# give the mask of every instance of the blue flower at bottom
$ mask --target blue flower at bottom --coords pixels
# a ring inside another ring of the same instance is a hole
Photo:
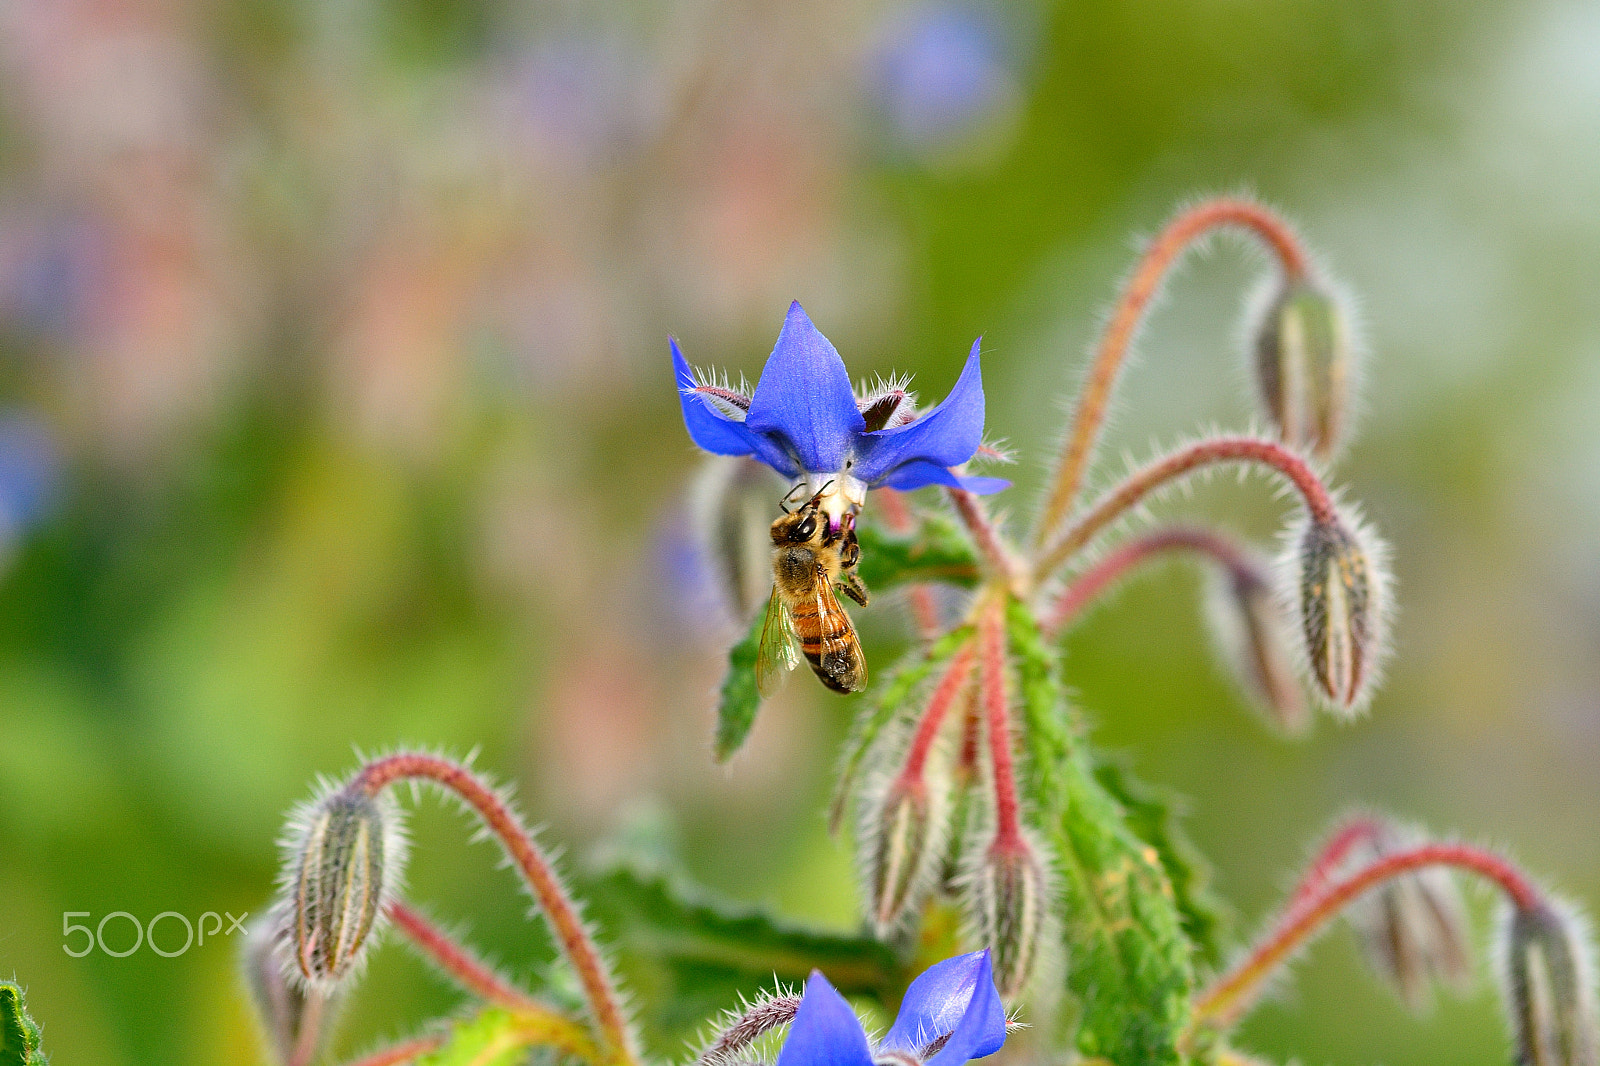
[[[985,408],[977,341],[960,376],[945,400],[926,412],[917,413],[912,395],[894,382],[858,399],[837,350],[814,326],[798,302],[794,302],[753,394],[697,379],[674,338],[671,347],[684,420],[692,440],[704,450],[723,455],[751,455],[789,479],[804,479],[818,488],[830,478],[836,482],[840,499],[859,508],[867,489],[884,486],[907,491],[938,483],[988,494],[1009,486],[1006,480],[955,474],[950,469],[971,460],[981,445]]]
[[[870,1046],[860,1021],[846,1001],[819,972],[813,970],[776,1066],[873,1066],[875,1052],[898,1051],[930,1066],[960,1066],[970,1060],[994,1054],[1005,1042],[1007,1019],[993,980],[990,953],[986,950],[948,959],[926,970],[909,986],[894,1024],[875,1049]]]

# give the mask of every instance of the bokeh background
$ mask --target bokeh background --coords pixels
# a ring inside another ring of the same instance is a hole
[[[827,839],[819,813],[849,705],[800,683],[769,706],[731,770],[709,764],[711,696],[729,629],[691,580],[684,501],[698,463],[677,415],[664,337],[674,331],[694,360],[756,375],[791,298],[800,298],[858,374],[910,370],[929,399],[944,394],[974,336],[984,334],[990,427],[1022,457],[1005,505],[1024,518],[1087,345],[1140,236],[1195,193],[1251,189],[1286,208],[1362,302],[1372,354],[1360,438],[1337,474],[1393,543],[1403,610],[1392,676],[1366,719],[1290,744],[1260,729],[1210,659],[1193,572],[1175,565],[1133,583],[1070,639],[1068,671],[1105,744],[1188,797],[1189,824],[1247,936],[1319,830],[1349,806],[1371,804],[1510,849],[1577,900],[1600,906],[1600,300],[1600,10],[1588,2],[1131,0],[1099,4],[943,2],[526,4],[477,0],[0,0],[0,976],[22,979],[58,1063],[256,1062],[230,943],[216,939],[177,958],[64,954],[62,912],[258,912],[269,894],[281,817],[315,777],[400,740],[481,752],[578,863],[598,842],[650,826],[706,884],[841,928],[855,913],[846,848]],[[1417,1021],[1363,974],[1346,936],[1315,949],[1288,995],[1249,1022],[1242,1043],[1282,1062],[1502,1063],[1504,1028],[1487,985]],[[1176,279],[1126,382],[1108,454],[1252,416],[1234,322],[1260,260],[1225,240]],[[515,968],[543,962],[510,879],[453,815],[423,804],[411,877],[415,896],[465,924]],[[421,965],[394,946],[379,953],[340,1040],[346,1050],[404,1030],[449,996]],[[1266,541],[1282,514],[1265,485],[1217,481],[1185,504]],[[858,614],[880,674],[905,640],[893,601]]]

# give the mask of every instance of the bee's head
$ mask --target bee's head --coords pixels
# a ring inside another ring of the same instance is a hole
[[[827,531],[828,517],[820,509],[822,499],[833,483],[831,481],[793,512],[787,510],[787,497],[779,503],[786,513],[773,522],[770,532],[775,544],[781,546],[789,544],[804,544],[813,540],[820,529]]]
[[[827,519],[819,510],[813,500],[792,513],[788,513],[775,520],[771,528],[771,536],[775,544],[780,546],[807,543],[814,539],[819,529],[824,527]]]

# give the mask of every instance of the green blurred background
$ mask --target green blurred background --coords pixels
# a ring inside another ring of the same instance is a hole
[[[799,683],[769,706],[731,770],[709,764],[711,697],[728,631],[684,578],[684,494],[697,466],[673,397],[664,335],[676,332],[693,360],[755,375],[794,297],[861,373],[912,371],[929,400],[944,394],[974,336],[984,334],[990,427],[1022,456],[1004,504],[1024,518],[1086,347],[1140,236],[1194,194],[1248,188],[1286,208],[1362,302],[1371,351],[1361,436],[1337,474],[1394,545],[1402,609],[1391,676],[1367,719],[1290,744],[1260,729],[1210,660],[1192,571],[1167,567],[1130,586],[1069,641],[1069,674],[1104,743],[1190,798],[1190,824],[1247,936],[1321,828],[1352,804],[1371,804],[1507,848],[1578,901],[1600,901],[1600,419],[1600,210],[1600,10],[1590,3],[1214,0],[989,6],[978,3],[498,3],[474,0],[3,0],[0,20],[0,977],[20,977],[59,1064],[256,1062],[230,943],[215,939],[176,958],[64,954],[62,912],[260,912],[271,888],[281,816],[315,778],[398,741],[482,751],[574,858],[626,827],[670,821],[691,872],[721,890],[843,927],[855,912],[846,848],[827,840],[819,813],[849,705]],[[1288,995],[1248,1023],[1242,1043],[1280,1062],[1504,1063],[1503,1025],[1486,985],[1418,1022],[1362,973],[1347,937],[1317,947]],[[1128,378],[1107,454],[1252,417],[1234,322],[1260,260],[1224,241],[1179,276]],[[509,878],[452,814],[422,805],[412,891],[524,971],[544,960]],[[339,1046],[360,1048],[437,1008],[442,985],[402,950],[379,952]],[[1264,486],[1220,480],[1185,503],[1266,541],[1283,513]],[[880,675],[904,641],[892,600],[860,617]]]

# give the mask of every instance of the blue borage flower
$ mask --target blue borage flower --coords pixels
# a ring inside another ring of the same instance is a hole
[[[824,509],[836,519],[847,510],[859,510],[869,489],[883,486],[907,491],[938,483],[986,495],[1008,487],[1008,480],[957,474],[950,469],[968,462],[979,449],[985,420],[978,340],[974,345],[961,375],[945,400],[923,414],[915,411],[913,396],[894,381],[859,398],[853,389],[841,357],[795,301],[753,393],[696,377],[674,338],[671,347],[686,428],[696,444],[713,453],[738,456],[749,455],[815,493],[832,480],[834,487],[824,498]]]
[[[989,952],[985,950],[944,960],[920,974],[907,990],[894,1025],[874,1049],[853,1009],[818,970],[812,972],[776,1066],[873,1066],[875,1059],[955,1066],[993,1054],[1005,1043],[1007,1019],[994,983]]]

